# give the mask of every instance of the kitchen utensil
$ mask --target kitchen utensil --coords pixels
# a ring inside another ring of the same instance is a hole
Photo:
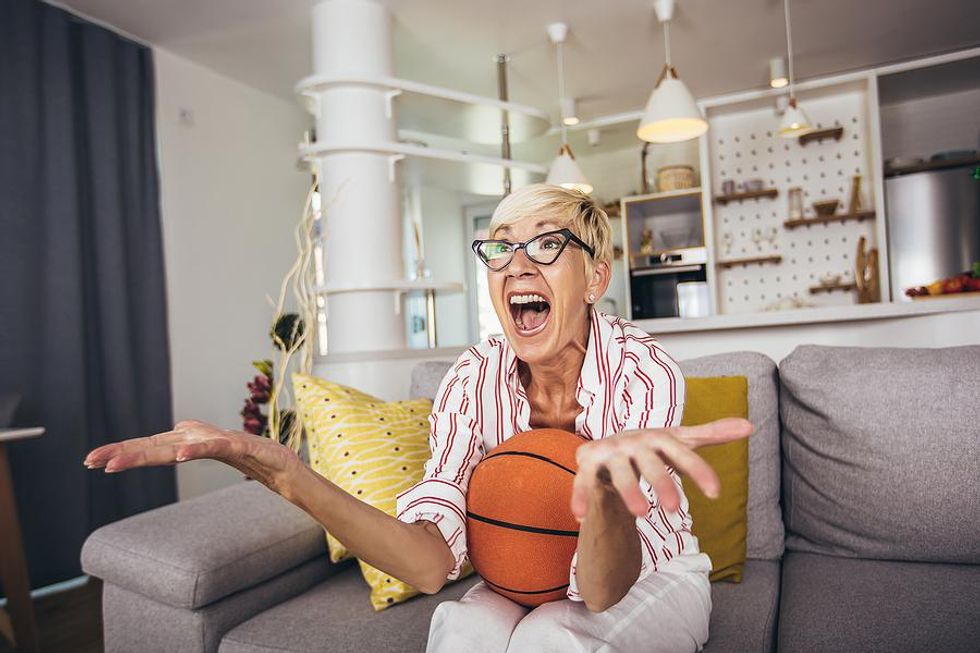
[[[861,175],[858,174],[853,176],[848,207],[847,209],[849,214],[854,214],[862,210],[863,206],[863,200],[861,190]]]
[[[875,247],[865,252],[866,238],[862,236],[858,240],[856,262],[855,279],[858,295],[858,303],[872,303],[880,301],[880,290],[878,272],[878,251]]]
[[[812,204],[816,214],[822,216],[829,216],[835,213],[840,203],[840,199],[834,199],[830,200],[824,200],[814,201]]]
[[[693,167],[686,165],[674,165],[659,168],[657,174],[657,186],[659,191],[663,192],[693,188],[695,184],[695,180]]]

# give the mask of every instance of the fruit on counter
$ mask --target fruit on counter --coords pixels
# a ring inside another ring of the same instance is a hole
[[[916,297],[928,295],[938,295],[955,294],[965,292],[980,292],[980,260],[973,263],[971,270],[949,277],[935,281],[925,286],[914,287],[906,289],[905,294],[910,297]]]

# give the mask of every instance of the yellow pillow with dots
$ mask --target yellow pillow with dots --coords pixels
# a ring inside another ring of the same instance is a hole
[[[421,480],[430,452],[428,442],[429,431],[427,418],[433,406],[430,399],[388,402],[351,388],[309,375],[296,374],[292,376],[297,408],[308,438],[310,464],[312,469],[360,500],[395,517],[397,495]],[[359,560],[363,576],[371,588],[371,601],[375,610],[380,610],[418,594],[417,590]],[[337,562],[351,557],[345,546],[328,533],[326,537],[331,561]]]

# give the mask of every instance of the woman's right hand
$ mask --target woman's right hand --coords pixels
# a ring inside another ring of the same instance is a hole
[[[184,420],[176,424],[173,430],[145,437],[130,439],[96,448],[85,457],[84,464],[91,469],[104,468],[106,472],[116,472],[138,467],[174,464],[194,459],[211,459],[223,462],[281,494],[283,479],[303,465],[297,455],[290,449],[268,438],[232,430],[225,430],[197,420]]]

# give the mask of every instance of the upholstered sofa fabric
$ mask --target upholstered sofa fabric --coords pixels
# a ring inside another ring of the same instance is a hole
[[[980,621],[977,617],[980,604],[980,566],[970,565],[886,561],[842,558],[805,553],[788,552],[784,558],[778,641],[780,653],[837,653],[845,651],[868,653],[923,653],[976,651],[980,642]]]
[[[778,373],[782,384],[780,408],[783,429],[784,500],[786,507],[787,547],[792,550],[852,557],[980,564],[980,346],[930,349],[909,349],[800,346],[781,362]]]
[[[354,568],[337,575],[307,592],[281,604],[236,627],[226,635],[219,649],[220,653],[280,653],[284,651],[336,653],[370,652],[375,653],[424,653],[431,614],[441,601],[459,599],[479,578],[473,577],[448,585],[438,595],[419,595],[378,614],[371,608],[369,597],[370,590]]]
[[[81,555],[83,571],[110,583],[176,608],[196,609],[244,588],[251,587],[312,559],[327,555],[323,529],[305,513],[256,482],[247,481],[192,500],[173,504],[110,524],[95,531],[84,544]]]
[[[704,653],[769,653],[774,650],[780,592],[780,565],[779,561],[755,560],[746,560],[741,583],[736,584],[724,582],[712,583],[712,610],[710,622],[709,640],[703,649]]]

